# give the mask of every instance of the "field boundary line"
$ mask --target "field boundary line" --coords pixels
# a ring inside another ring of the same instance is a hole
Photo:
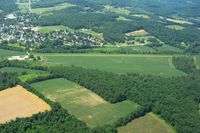
[[[174,63],[173,65],[172,58],[174,57],[170,57],[169,59],[168,57],[168,61],[170,68],[175,68]]]

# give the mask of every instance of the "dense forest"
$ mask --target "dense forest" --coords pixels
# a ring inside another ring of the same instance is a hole
[[[186,73],[191,73],[195,72],[197,68],[196,67],[194,63],[194,58],[189,56],[179,56],[177,57],[173,57],[172,62],[173,60],[173,63],[177,69],[178,69]]]
[[[16,4],[16,0],[1,0],[0,3],[0,10],[2,10],[6,12],[11,12],[17,10],[17,8],[18,8]]]
[[[77,67],[58,67],[50,69],[52,72],[61,76],[69,80],[76,82],[85,87],[93,91],[108,101],[114,103],[129,99],[146,107],[147,106],[152,109],[152,111],[159,115],[167,121],[173,126],[174,126],[178,133],[189,133],[187,132],[200,133],[200,122],[198,109],[199,109],[198,105],[200,98],[200,89],[199,91],[200,83],[200,78],[187,76],[189,77],[168,78],[164,78],[153,76],[147,76],[135,74],[129,74],[120,76],[115,74],[103,72],[97,70],[93,70],[85,69]]]
[[[18,81],[15,76],[15,74],[9,73],[4,73],[0,72],[0,90],[2,90],[6,88],[14,86]]]

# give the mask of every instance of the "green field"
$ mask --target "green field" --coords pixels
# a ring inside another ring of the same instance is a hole
[[[38,32],[44,33],[48,33],[52,31],[55,31],[66,30],[70,31],[73,30],[66,26],[44,26],[42,27],[37,27],[37,30],[36,28],[34,29],[33,27],[33,30],[40,31]]]
[[[171,76],[182,76],[186,74],[176,69],[175,69],[171,61],[172,56],[168,55],[121,55],[95,54],[38,54],[41,56],[47,61],[42,64],[49,65],[61,65],[69,66],[73,65],[80,66],[85,68],[98,69],[103,71],[112,72],[120,74],[123,74],[129,72],[145,74],[150,74],[164,76],[168,77]]]
[[[200,69],[200,55],[196,56],[195,57],[194,60],[195,58],[195,63],[198,69]]]
[[[46,13],[54,11],[61,10],[67,8],[69,8],[74,6],[76,6],[69,3],[65,2],[67,3],[64,3],[58,4],[52,7],[42,8],[36,8],[32,9],[32,12],[35,13],[39,14],[44,13]]]
[[[0,69],[1,72],[15,73],[16,73],[20,74],[25,72],[26,74],[35,73],[41,73],[45,71],[35,70],[27,69],[23,68],[11,67],[4,67]]]
[[[68,110],[68,112],[76,116],[77,118],[86,122],[88,126],[92,128],[106,124],[111,124],[120,118],[126,116],[132,112],[136,110],[136,108],[140,106],[130,101],[125,101],[115,104],[111,104],[106,101],[99,96],[89,90],[86,89],[82,87],[77,84],[64,79],[54,79],[52,80],[48,80],[32,84],[30,85],[46,96],[50,100],[59,102],[62,106]]]
[[[12,56],[23,55],[27,54],[26,53],[15,51],[8,50],[0,49],[0,58],[1,58]]]
[[[167,28],[177,30],[181,30],[185,29],[185,27],[178,25],[170,25],[166,26]]]
[[[147,46],[122,46],[118,47],[114,46],[104,46],[106,47],[92,48],[93,53],[94,52],[98,52],[96,53],[101,52],[105,52],[110,53],[108,52],[113,52],[120,53],[118,52],[122,51],[122,49],[129,52],[147,52],[145,53],[152,52],[156,52],[155,50]]]
[[[146,115],[143,117],[139,117],[141,118],[136,119],[129,123],[125,126],[124,127],[120,127],[118,130],[119,133],[175,133],[174,129],[163,120],[156,115],[152,113],[150,113]]]

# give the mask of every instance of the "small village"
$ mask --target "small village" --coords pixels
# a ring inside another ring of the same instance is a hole
[[[103,44],[102,40],[100,40],[90,35],[82,33],[76,32],[71,32],[66,30],[54,31],[46,33],[42,33],[38,31],[34,31],[33,28],[34,27],[31,23],[30,20],[31,14],[9,14],[7,15],[6,15],[2,23],[0,23],[0,42],[4,41],[11,42],[16,42],[21,43],[30,47],[35,48],[33,47],[38,47],[42,45],[46,45],[46,42],[59,40],[59,44],[55,44],[58,45],[79,46],[86,46],[84,45],[91,46],[98,46]]]

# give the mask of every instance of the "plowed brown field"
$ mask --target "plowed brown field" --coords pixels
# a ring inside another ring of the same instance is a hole
[[[1,124],[7,122],[12,121],[10,120],[15,120],[16,118],[20,118],[29,117],[40,112],[43,112],[47,110],[51,110],[50,106],[41,99],[35,95],[29,92],[25,89],[22,87],[18,85],[18,86],[11,88],[5,89],[7,90],[0,91],[0,122]]]

